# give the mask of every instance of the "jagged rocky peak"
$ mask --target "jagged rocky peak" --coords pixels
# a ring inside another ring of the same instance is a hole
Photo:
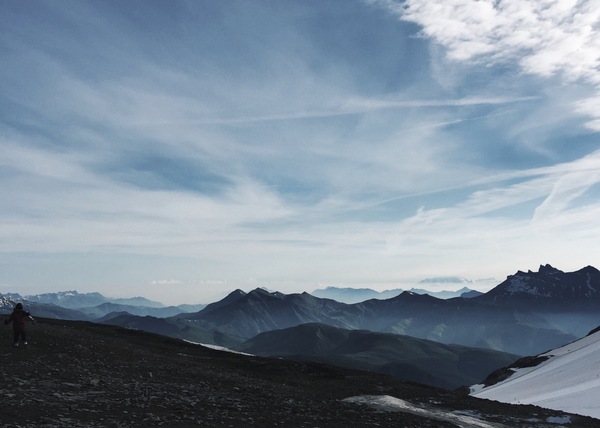
[[[538,272],[527,271],[527,273],[520,271],[513,275],[508,276],[506,280],[488,293],[488,297],[481,300],[493,298],[495,300],[502,297],[530,295],[537,298],[578,299],[593,297],[600,297],[600,271],[590,266],[574,272],[564,272],[550,265],[540,265]]]
[[[540,265],[538,272],[537,273],[550,275],[558,273],[564,273],[564,272],[556,268],[555,268],[549,264],[545,264],[547,265]]]

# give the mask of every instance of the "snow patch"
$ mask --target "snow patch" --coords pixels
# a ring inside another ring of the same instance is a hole
[[[195,342],[189,340],[183,339],[183,341],[188,343],[205,347],[216,350],[221,351],[232,353],[240,355],[250,356],[254,356],[251,354],[235,351],[231,349],[221,346],[211,344],[207,344]]]
[[[547,294],[543,294],[537,287],[528,285],[529,278],[524,276],[519,276],[515,275],[507,286],[506,291],[511,294],[524,293],[534,295],[534,296],[543,295],[547,297],[551,295]]]
[[[561,417],[548,417],[547,420],[548,423],[559,424],[569,424],[573,421],[572,420],[570,416],[563,416]]]
[[[475,412],[463,412],[459,411],[451,412],[445,412],[437,409],[418,406],[401,399],[387,395],[365,395],[350,397],[342,400],[342,402],[366,405],[380,410],[405,412],[428,418],[446,422],[450,422],[464,428],[493,428],[498,426],[481,420],[480,420]]]

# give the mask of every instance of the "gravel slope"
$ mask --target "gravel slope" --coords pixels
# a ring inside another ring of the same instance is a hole
[[[39,319],[35,326],[28,326],[29,347],[11,347],[12,332],[7,326],[0,331],[0,371],[3,381],[0,385],[0,427],[119,427],[164,426],[172,427],[221,426],[348,427],[354,426],[403,427],[454,427],[458,425],[439,416],[445,412],[474,415],[492,426],[529,427],[561,426],[548,421],[565,420],[564,413],[528,406],[511,406],[405,382],[386,376],[316,364],[246,356],[215,350],[154,334],[85,322]],[[426,411],[382,409],[343,399],[365,395],[394,397]],[[600,425],[600,421],[571,415],[569,427],[592,427]]]

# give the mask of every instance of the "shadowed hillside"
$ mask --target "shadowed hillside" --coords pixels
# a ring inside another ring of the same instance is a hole
[[[4,381],[0,387],[0,424],[4,427],[97,427],[162,426],[177,427],[208,426],[256,426],[331,427],[366,426],[393,427],[456,427],[449,419],[474,414],[482,422],[476,426],[547,427],[557,426],[552,420],[571,420],[570,426],[585,427],[597,426],[597,420],[526,406],[510,406],[404,382],[387,376],[317,364],[247,356],[213,350],[171,338],[143,332],[84,322],[40,319],[37,325],[29,327],[30,343],[27,348],[10,347],[10,330],[4,329],[0,338],[0,372]],[[410,403],[412,407],[385,411],[377,410],[367,405],[341,400],[359,396],[390,396]]]
[[[471,348],[457,345],[446,345],[431,341],[400,335],[385,333],[378,333],[362,330],[347,330],[320,324],[304,324],[296,327],[262,333],[247,341],[237,348],[248,353],[267,356],[282,356],[287,358],[302,359],[373,371],[392,375],[400,378],[438,387],[453,389],[474,384],[480,382],[493,371],[510,364],[517,360],[519,356],[486,349]]]

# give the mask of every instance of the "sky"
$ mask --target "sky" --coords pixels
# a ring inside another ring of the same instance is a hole
[[[39,293],[65,290],[98,291],[110,297],[144,296],[167,304],[206,303],[233,290],[261,287],[288,293],[331,287],[410,288],[423,278],[456,276],[500,282],[508,275],[548,263],[567,272],[600,262],[600,2],[567,0],[309,0],[145,1],[0,0],[0,292]]]

